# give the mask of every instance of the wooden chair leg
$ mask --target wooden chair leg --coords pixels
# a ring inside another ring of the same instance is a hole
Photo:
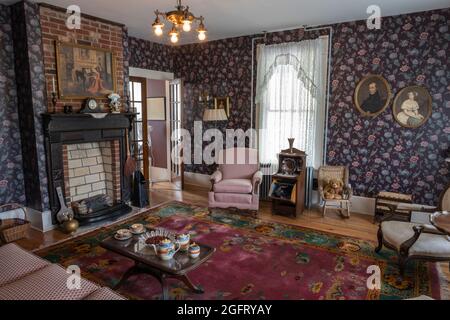
[[[347,218],[351,218],[350,217],[349,202],[346,202],[347,216]]]
[[[382,248],[383,244],[383,235],[381,227],[381,223],[380,225],[377,233],[378,245],[375,250],[376,253],[379,253]]]
[[[404,275],[407,261],[407,257],[405,257],[401,255],[400,254],[398,258],[399,270],[400,276],[403,277]]]
[[[326,202],[324,202],[322,209],[322,216],[325,217],[326,209]]]

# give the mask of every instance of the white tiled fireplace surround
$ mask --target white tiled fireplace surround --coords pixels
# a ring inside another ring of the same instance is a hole
[[[119,141],[104,141],[99,142],[63,145],[63,153],[66,201],[69,206],[71,202],[83,200],[100,194],[108,194],[115,203],[121,199],[120,192]]]

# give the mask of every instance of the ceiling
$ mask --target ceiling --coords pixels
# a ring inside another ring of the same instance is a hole
[[[264,31],[271,31],[299,27],[305,25],[319,25],[365,19],[369,16],[366,12],[368,6],[376,3],[380,6],[382,16],[387,16],[449,7],[449,0],[317,0],[313,1],[309,0],[183,0],[183,5],[189,5],[192,12],[198,16],[203,15],[208,33],[208,39],[213,40],[260,33]],[[157,37],[152,33],[151,24],[154,19],[154,10],[159,10],[165,12],[173,9],[177,0],[31,0],[35,2],[44,2],[62,7],[66,7],[72,4],[78,4],[83,13],[122,23],[128,26],[129,34],[136,37],[162,43],[169,43],[168,36]],[[198,42],[195,32],[181,34],[179,44]],[[17,0],[0,0],[0,3],[9,4],[17,2]],[[168,23],[163,31],[168,32]]]

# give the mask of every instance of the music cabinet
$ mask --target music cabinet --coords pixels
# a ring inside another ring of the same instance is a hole
[[[306,153],[293,147],[283,150],[279,153],[278,158],[279,163],[277,172],[272,175],[272,182],[269,195],[272,201],[272,213],[287,216],[296,216],[303,213],[304,209],[305,195]]]

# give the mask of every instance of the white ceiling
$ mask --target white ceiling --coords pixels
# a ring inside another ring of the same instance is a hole
[[[198,16],[203,15],[208,33],[208,39],[212,40],[260,33],[264,31],[271,31],[298,27],[305,25],[318,25],[365,19],[369,16],[365,11],[369,5],[375,4],[380,5],[382,16],[394,15],[449,7],[449,0],[315,0],[183,0],[183,4],[189,5],[192,12]],[[157,37],[152,33],[151,24],[154,19],[154,10],[169,11],[175,6],[176,0],[31,0],[37,2],[45,2],[62,7],[66,7],[71,4],[78,4],[83,13],[122,23],[128,26],[130,35],[140,38],[162,43],[168,43],[168,36]],[[197,42],[196,32],[181,33],[180,44]],[[0,0],[0,3],[14,3],[18,0]],[[167,23],[164,32],[169,32]]]

